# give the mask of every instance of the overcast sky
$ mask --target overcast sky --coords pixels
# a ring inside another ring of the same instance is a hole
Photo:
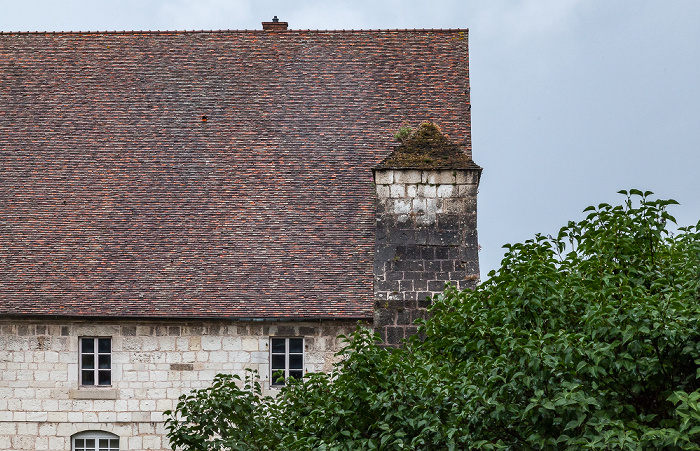
[[[682,205],[671,210],[681,225],[695,224],[700,218],[700,0],[643,1],[639,0],[421,0],[307,0],[109,0],[0,0],[0,31],[192,30],[197,29],[258,29],[275,15],[295,29],[470,28],[473,159],[484,168],[478,200],[482,277],[499,266],[503,243],[523,241],[539,233],[554,234],[569,220],[583,218],[581,212],[587,205],[623,200],[617,190],[632,188],[654,191],[661,198],[676,198]]]

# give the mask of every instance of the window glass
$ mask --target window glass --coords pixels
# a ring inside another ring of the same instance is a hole
[[[283,354],[279,355],[273,354],[272,357],[272,368],[276,370],[279,369],[285,369],[285,355]]]
[[[292,369],[302,369],[303,367],[303,355],[299,354],[290,354],[289,357],[289,368]]]
[[[82,363],[82,368],[85,369],[94,369],[94,355],[92,354],[83,354]]]
[[[99,358],[99,369],[107,369],[111,368],[111,355],[107,354],[108,355],[99,355],[98,360]]]
[[[273,386],[277,386],[284,385],[285,379],[292,377],[296,379],[302,379],[304,372],[304,357],[303,353],[304,339],[300,337],[292,338],[271,338],[271,382]]]
[[[290,338],[289,341],[289,352],[292,353],[302,353],[303,351],[303,339],[301,338]]]
[[[84,338],[80,341],[82,341],[82,352],[87,353],[94,353],[94,339],[92,338]]]
[[[99,377],[98,381],[99,385],[111,385],[111,371],[107,371],[101,370],[98,373]]]
[[[98,350],[100,354],[107,353],[111,353],[111,339],[109,338],[99,338],[98,341]]]
[[[82,385],[95,385],[94,375],[94,371],[86,371],[84,370],[81,372],[82,376]]]
[[[111,338],[99,337],[84,337],[80,339],[80,384],[86,386],[95,386],[93,385],[107,386],[111,385]]]
[[[286,340],[284,339],[276,338],[272,338],[272,352],[275,353],[283,353],[287,350],[285,348],[285,344]]]
[[[298,380],[302,379],[303,375],[303,371],[297,370],[290,370],[289,373],[289,377],[291,377]]]
[[[117,436],[111,433],[96,431],[87,431],[74,435],[72,442],[72,451],[119,451],[119,438],[113,438]]]

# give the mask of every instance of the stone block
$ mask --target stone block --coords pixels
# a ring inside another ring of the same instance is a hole
[[[454,185],[442,184],[437,186],[437,197],[440,198],[448,198],[453,197],[453,192],[456,191]]]
[[[410,325],[411,323],[411,313],[410,309],[402,309],[398,311],[397,312],[396,321],[397,325]]]
[[[416,221],[417,225],[422,227],[429,226],[434,226],[437,222],[437,215],[431,213],[427,213],[416,217]],[[421,240],[421,244],[428,244],[427,238],[429,234],[424,230],[423,239]]]
[[[259,351],[255,352],[251,352],[251,358],[250,362],[253,363],[259,363],[257,364],[263,363],[263,364],[268,362],[269,360],[269,356],[268,352],[262,352]]]
[[[459,225],[466,212],[467,206],[463,199],[457,198],[445,198],[443,201],[443,211],[446,215],[453,216],[458,215],[460,216],[458,224]]]
[[[394,311],[386,308],[381,308],[374,311],[375,319],[375,324],[381,326],[395,325],[395,319]]]
[[[418,197],[429,198],[436,198],[437,196],[437,186],[433,185],[422,184],[418,186],[418,190],[417,195]]]
[[[126,336],[135,336],[136,334],[136,326],[122,326],[121,329],[121,335]]]
[[[225,351],[214,351],[209,353],[209,360],[207,360],[211,363],[224,363],[228,361],[229,352]]]
[[[70,449],[70,437],[63,437],[49,436],[49,450],[59,450]]]
[[[418,187],[423,185],[418,185],[412,184],[406,186],[406,193],[407,197],[411,198],[415,198],[418,197]]]
[[[451,185],[456,183],[456,171],[428,171],[427,174],[426,181],[428,184],[439,185],[448,184],[446,185]]]
[[[282,336],[296,336],[298,335],[297,330],[294,326],[278,326],[277,331],[277,335]]]
[[[17,425],[19,423],[9,422],[0,422],[0,436],[9,436],[16,435]]]
[[[393,174],[394,178],[394,183],[413,184],[417,184],[422,182],[422,172],[419,170],[402,169],[404,170],[394,170]]]
[[[394,184],[389,186],[390,192],[390,197],[395,199],[400,198],[405,198],[406,196],[406,185],[402,184]]]
[[[411,280],[402,280],[400,281],[399,282],[399,291],[403,293],[413,291],[413,281]]]
[[[456,173],[456,184],[462,184],[473,185],[475,188],[479,181],[479,171],[457,170]]]
[[[460,198],[467,199],[475,199],[477,192],[477,187],[474,185],[457,185],[457,192],[456,196]]]
[[[60,422],[58,423],[67,422],[68,420],[68,416],[67,412],[47,412],[47,417],[46,421],[53,422]]]
[[[247,352],[257,351],[258,349],[258,338],[256,337],[243,337],[241,343],[241,347],[243,351],[249,351]]]
[[[109,423],[116,422],[117,420],[117,414],[116,412],[108,411],[100,411],[102,412],[98,412],[98,421],[104,423]]]
[[[12,438],[12,445],[14,450],[35,450],[35,437],[27,435],[18,435],[13,437]]]
[[[221,337],[209,335],[201,336],[201,349],[205,351],[216,351],[221,350],[222,345],[221,342]]]
[[[403,327],[386,327],[386,344],[396,345],[400,344],[404,337],[404,331]]]
[[[307,337],[311,336],[318,335],[319,330],[315,327],[310,327],[300,326],[299,329],[299,335]]]
[[[426,213],[433,215],[437,214],[442,212],[443,203],[443,199],[429,198],[426,201]]]
[[[389,185],[376,185],[376,191],[377,197],[378,199],[382,199],[389,198],[390,196],[390,190]]]
[[[380,185],[388,185],[394,183],[394,172],[391,170],[375,170],[374,173],[374,178],[375,184]]]
[[[425,320],[426,318],[426,310],[417,308],[411,310],[411,323],[413,323],[417,320]]]
[[[392,293],[390,292],[398,291],[398,282],[393,280],[387,280],[385,281],[380,281],[375,283],[375,291],[382,292],[387,292]]]
[[[86,325],[78,324],[73,326],[73,334],[80,336],[91,336],[95,337],[104,336],[120,336],[120,327],[117,325]]]
[[[118,391],[115,389],[102,389],[96,388],[94,389],[83,388],[77,389],[70,390],[69,395],[70,399],[85,400],[112,400],[117,399],[118,395]]]
[[[150,449],[154,450],[162,448],[162,440],[161,436],[155,435],[150,435],[144,436],[142,438],[143,449]],[[153,413],[152,416],[152,421],[159,422],[163,421],[163,415],[159,413],[157,414]]]
[[[133,450],[137,450],[148,449],[143,447],[143,441],[142,437],[138,436],[134,436],[132,437],[124,438],[124,441],[128,443],[126,449]]]
[[[417,198],[413,198],[415,199],[412,199],[412,212],[415,214],[424,214],[427,212],[427,208],[426,199]]]
[[[172,336],[166,336],[162,337],[158,337],[158,345],[160,350],[163,351],[174,351],[176,348],[176,337]]]
[[[237,336],[227,336],[222,338],[222,349],[226,351],[237,351],[242,349],[242,345],[241,338]]]

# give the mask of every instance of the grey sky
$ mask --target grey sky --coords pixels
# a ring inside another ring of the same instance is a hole
[[[682,205],[671,210],[681,225],[695,224],[700,218],[700,63],[700,1],[578,0],[430,0],[275,1],[177,0],[66,1],[54,0],[0,0],[0,27],[1,31],[257,29],[275,14],[297,29],[469,28],[474,160],[484,168],[479,198],[479,225],[482,277],[499,265],[503,243],[522,241],[538,232],[555,234],[569,219],[580,219],[582,209],[591,204],[621,201],[615,191],[631,188],[654,191],[659,197],[673,197]]]

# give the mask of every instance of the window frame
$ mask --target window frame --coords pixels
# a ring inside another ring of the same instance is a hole
[[[108,336],[80,336],[79,341],[78,352],[79,356],[78,363],[78,369],[79,387],[84,388],[109,388],[113,386],[113,375],[114,371],[113,360],[112,337]],[[93,340],[93,353],[83,353],[83,340],[89,340]],[[99,340],[109,339],[109,353],[99,352]],[[83,368],[83,359],[84,355],[93,355],[93,368]],[[109,355],[109,368],[99,368],[99,356]],[[84,383],[83,376],[83,371],[93,371],[92,379],[94,383],[90,384]],[[100,372],[109,372],[109,384],[100,384]]]
[[[71,438],[71,451],[120,451],[120,437],[113,433],[101,431],[84,431],[73,435]],[[87,447],[87,443],[83,442],[81,447],[76,447],[76,440],[95,440],[94,446],[90,448]],[[101,447],[100,440],[109,440],[106,448]],[[116,440],[116,448],[112,445],[114,440]]]
[[[290,376],[290,371],[301,372],[301,377],[303,378],[305,374],[305,340],[303,336],[301,337],[297,336],[291,337],[269,336],[270,344],[270,386],[273,388],[280,388],[286,385],[286,381]],[[274,368],[274,361],[273,356],[284,355],[284,377],[282,382],[276,382],[275,373],[283,369],[280,368]],[[301,368],[290,368],[289,359],[290,355],[301,355]],[[301,339],[301,352],[292,353],[290,350],[289,341],[296,339]],[[285,348],[284,354],[278,352],[274,352],[273,340],[284,340]]]

